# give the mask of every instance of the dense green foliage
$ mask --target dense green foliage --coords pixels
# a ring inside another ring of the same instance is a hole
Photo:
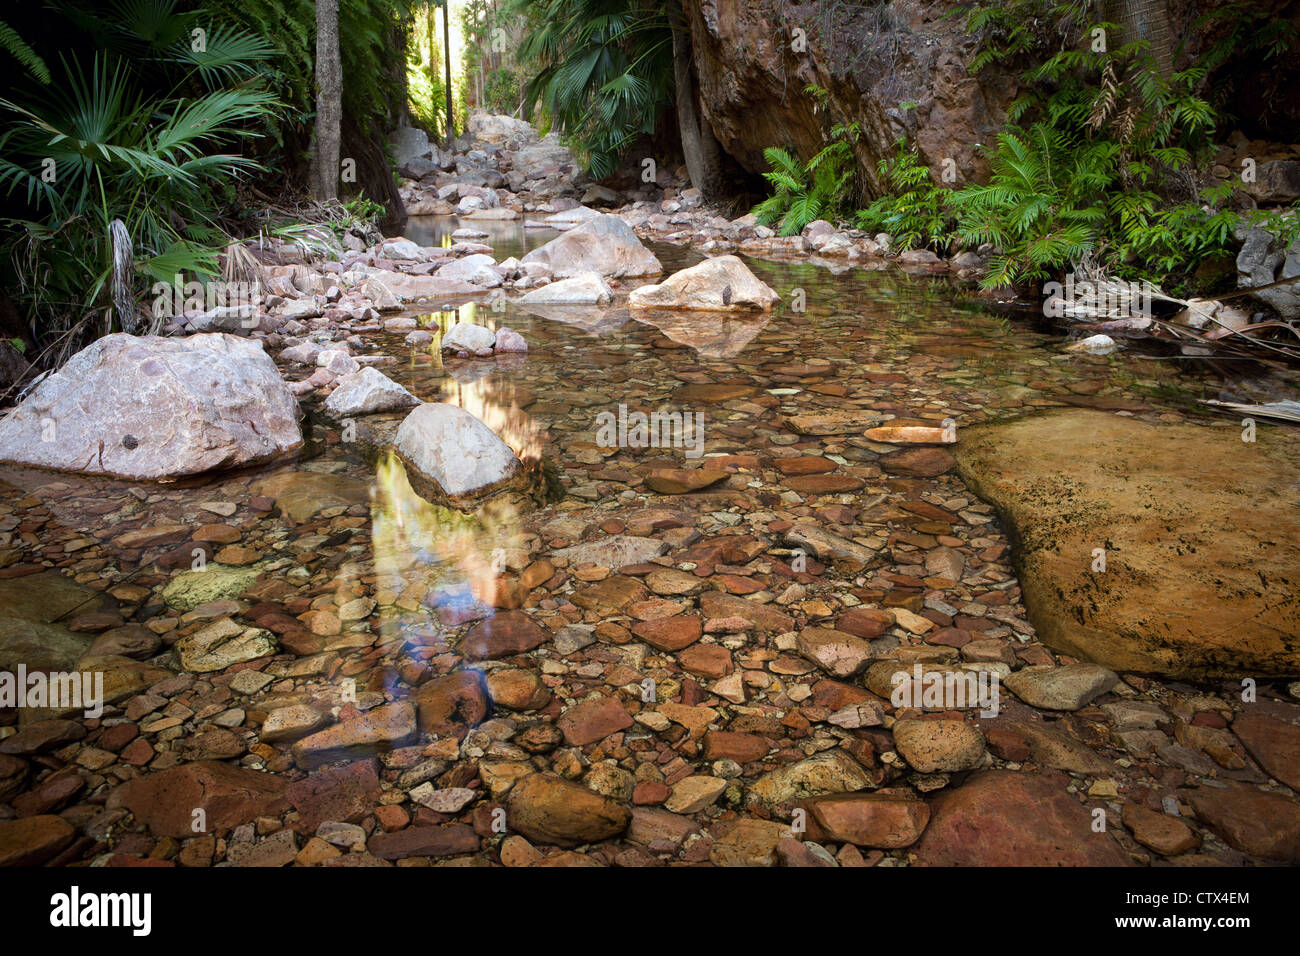
[[[786,150],[778,147],[764,149],[764,155],[771,168],[764,176],[773,186],[773,194],[751,210],[760,224],[777,227],[778,235],[787,236],[799,234],[807,224],[819,219],[840,219],[848,200],[847,188],[854,175],[852,147],[843,139],[835,139],[804,164]]]
[[[460,14],[466,45],[461,61],[467,85],[474,84],[476,102],[491,113],[512,114],[522,106],[524,74],[511,52],[518,42],[511,37],[518,32],[519,17],[507,7],[492,0],[468,0]]]
[[[1224,25],[1191,66],[1179,72],[1161,72],[1144,42],[1106,43],[1122,33],[1116,24],[1100,20],[1091,0],[1014,0],[970,8],[966,26],[979,40],[970,67],[973,73],[995,62],[1024,66],[1024,95],[1010,108],[1010,123],[987,148],[989,182],[952,190],[938,183],[916,149],[901,142],[895,155],[877,164],[887,192],[856,213],[859,228],[890,232],[898,249],[991,245],[997,249],[984,283],[989,287],[1027,283],[1047,278],[1086,261],[1121,277],[1181,285],[1202,260],[1230,255],[1235,227],[1245,217],[1291,236],[1300,228],[1300,217],[1249,210],[1234,192],[1235,182],[1209,178],[1207,166],[1229,102],[1216,69],[1244,52],[1268,61],[1281,57],[1294,41],[1289,25],[1239,3],[1201,19],[1197,28]],[[783,149],[767,151],[773,195],[754,209],[766,223],[781,219],[783,234],[796,231],[817,215],[830,219],[838,209],[829,189],[833,176],[813,177],[825,151],[804,167]]]
[[[858,193],[855,156],[852,148],[862,133],[857,123],[833,125],[828,143],[804,164],[787,150],[779,147],[765,149],[764,156],[771,168],[763,175],[773,187],[773,194],[751,210],[759,223],[768,226],[776,225],[779,234],[785,236],[798,234],[809,223],[819,219],[834,220],[841,218]],[[817,114],[827,111],[829,92],[813,83],[804,87],[804,92],[813,98]]]
[[[985,281],[989,287],[1044,279],[1089,256],[1111,272],[1127,277],[1163,280],[1228,247],[1237,217],[1230,211],[1206,205],[1224,194],[1202,190],[1194,173],[1207,157],[1216,117],[1209,103],[1198,93],[1206,87],[1207,71],[1200,65],[1164,77],[1140,41],[1106,49],[1105,42],[1082,42],[1075,48],[1058,51],[1024,76],[1029,92],[1011,107],[1012,119],[1031,121],[1002,131],[989,155],[991,173],[988,184],[968,186],[948,197],[958,221],[952,236],[964,244],[992,243],[998,250]],[[1033,37],[1023,17],[1015,18],[1014,6],[976,10],[969,22],[976,31],[995,23],[1006,28],[1006,41],[999,55],[987,44],[976,57],[973,67],[1029,49]],[[1052,10],[1059,29],[1081,28],[1075,38],[1117,36],[1119,28],[1110,22],[1085,23],[1080,6],[1061,5]]]
[[[933,184],[928,167],[920,162],[919,151],[900,140],[895,156],[881,161],[878,165],[879,174],[891,190],[857,213],[856,226],[866,230],[887,232],[894,238],[894,250],[902,251],[923,247],[941,249],[950,243],[951,220],[945,204],[947,191]]]
[[[652,133],[659,116],[672,102],[672,44],[669,12],[661,5],[641,4],[632,0],[516,0],[510,9],[529,22],[518,54],[535,73],[524,88],[524,109],[529,118],[536,116],[565,133],[593,176],[599,178],[612,174],[637,135]]]
[[[35,310],[64,326],[88,313],[133,331],[138,323],[122,271],[133,266],[138,278],[168,281],[181,272],[212,274],[225,236],[216,223],[217,207],[241,177],[262,167],[238,152],[237,141],[257,135],[253,123],[270,116],[279,104],[254,78],[254,65],[269,58],[272,49],[256,36],[228,26],[215,27],[198,43],[192,31],[201,29],[196,14],[178,11],[174,0],[122,6],[122,15],[106,19],[77,7],[64,8],[71,21],[101,38],[102,48],[88,58],[61,55],[53,84],[30,97],[16,93],[0,101],[7,114],[0,138],[0,189],[23,198],[29,216],[4,223],[12,231],[3,253],[16,266],[21,290]],[[130,244],[132,261],[114,265],[114,246],[122,259],[124,242]]]
[[[15,18],[0,24],[0,52],[13,56],[28,74],[0,98],[0,200],[5,204],[5,237],[0,247],[0,280],[25,311],[32,341],[48,344],[71,334],[66,346],[114,328],[144,329],[136,306],[153,282],[214,277],[231,240],[269,226],[248,220],[244,199],[256,173],[266,200],[283,196],[292,202],[305,179],[315,107],[315,5],[313,0],[122,0],[109,4],[80,0],[48,0],[40,30]],[[412,0],[351,0],[340,5],[340,53],[345,77],[343,100],[345,120],[359,135],[377,138],[394,125],[402,100],[403,65],[390,63],[395,39],[408,25]],[[376,215],[377,206],[361,199],[322,212],[329,227]]]

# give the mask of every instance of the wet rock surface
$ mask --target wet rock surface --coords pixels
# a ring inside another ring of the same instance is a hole
[[[957,449],[963,475],[976,491],[997,506],[1020,537],[1020,577],[1044,640],[1057,649],[1110,667],[1178,677],[1284,675],[1300,670],[1300,599],[1300,516],[1293,487],[1300,461],[1300,444],[1291,435],[1272,433],[1263,441],[1243,442],[1241,428],[1146,423],[1091,409],[1052,411],[1005,425],[965,431]]]

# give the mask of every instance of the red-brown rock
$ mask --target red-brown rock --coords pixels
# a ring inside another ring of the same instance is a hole
[[[1300,805],[1280,795],[1239,784],[1230,784],[1226,789],[1204,788],[1191,792],[1188,798],[1198,818],[1232,847],[1250,855],[1293,864],[1300,863]]]
[[[633,719],[616,699],[607,697],[580,702],[567,710],[557,719],[557,725],[564,735],[566,741],[572,746],[582,746],[602,739],[632,725]]]
[[[1110,833],[1093,831],[1091,813],[1065,790],[1070,778],[1058,773],[1039,774],[994,770],[974,774],[961,786],[945,792],[931,803],[931,822],[914,850],[921,865],[964,866],[1115,866],[1132,864]]]
[[[480,839],[471,826],[463,824],[455,824],[447,826],[414,826],[392,832],[383,832],[372,835],[367,844],[370,853],[382,859],[395,860],[413,857],[443,857],[477,852],[480,847]]]
[[[695,615],[680,615],[637,623],[632,629],[633,633],[644,642],[661,651],[670,652],[680,651],[699,639],[703,631],[701,619]]]
[[[422,685],[415,694],[418,727],[422,732],[441,735],[453,735],[458,739],[463,739],[470,729],[482,722],[488,712],[489,700],[483,676],[478,671],[462,670],[437,678]]]
[[[498,659],[524,653],[534,649],[551,640],[551,634],[535,622],[526,612],[519,610],[506,610],[498,613],[474,626],[466,635],[459,648],[462,655],[471,660]]]
[[[944,449],[932,447],[917,447],[889,454],[880,459],[881,466],[887,473],[927,478],[932,478],[946,473],[956,466],[956,462],[953,456]]]
[[[882,849],[896,849],[912,845],[921,835],[930,819],[930,809],[922,800],[875,793],[846,793],[815,797],[802,803],[809,813],[809,837]]]
[[[1232,730],[1267,773],[1293,790],[1300,791],[1300,727],[1269,716],[1244,713],[1233,721]]]
[[[705,759],[711,761],[722,759],[732,759],[741,764],[754,762],[762,759],[771,747],[767,738],[754,734],[723,731],[709,731],[704,735]]]
[[[698,644],[686,648],[678,654],[678,661],[688,673],[709,679],[718,679],[733,673],[734,666],[731,654],[726,648],[716,644]]]
[[[176,766],[156,773],[150,773],[122,785],[109,796],[108,809],[125,808],[156,835],[180,839],[192,837],[201,832],[218,833],[252,821],[257,816],[278,815],[286,809],[285,790],[288,782],[282,777],[213,761],[203,761]],[[195,830],[194,809],[205,810],[206,830]]]
[[[76,832],[72,826],[60,817],[51,815],[41,815],[16,820],[0,821],[0,867],[26,867],[39,866],[54,857],[72,842]]]
[[[357,823],[376,806],[380,793],[377,760],[369,759],[319,771],[289,785],[284,794],[300,815],[294,828],[300,833],[314,835],[320,823],[328,821]]]

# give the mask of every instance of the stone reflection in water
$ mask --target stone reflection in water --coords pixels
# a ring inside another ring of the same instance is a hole
[[[752,315],[737,315],[714,312],[688,312],[661,310],[637,310],[636,321],[656,328],[673,341],[693,348],[702,359],[735,359],[759,335],[772,319],[772,313],[759,313]]]
[[[534,305],[515,303],[517,307],[539,317],[573,327],[595,337],[603,337],[611,335],[619,330],[626,324],[630,317],[629,311],[625,308],[610,308],[597,306],[575,305]]]
[[[527,554],[525,537],[520,526],[518,498],[506,495],[493,498],[471,514],[434,504],[415,494],[400,460],[392,454],[381,457],[376,474],[372,504],[372,541],[383,634],[397,633],[421,645],[444,645],[444,629],[493,615],[493,608],[509,601],[498,589],[501,571],[519,564],[518,556]]]

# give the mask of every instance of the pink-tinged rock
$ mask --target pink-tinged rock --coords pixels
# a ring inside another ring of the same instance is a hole
[[[1091,812],[1066,791],[1070,778],[1058,773],[1036,774],[991,769],[972,775],[961,786],[943,793],[931,803],[931,821],[914,849],[921,865],[960,866],[1124,866],[1132,863],[1111,834],[1093,832]]]
[[[602,739],[632,725],[633,721],[621,704],[612,697],[584,701],[566,710],[556,722],[570,746],[582,746]]]
[[[834,861],[818,855],[803,843],[792,837],[785,837],[777,845],[776,852],[781,865],[787,867],[817,868],[822,867],[832,867],[836,865]]]
[[[96,340],[42,382],[0,423],[0,461],[59,470],[140,479],[184,476],[267,461],[302,447],[295,400],[271,359],[257,342],[218,332],[173,338],[115,333]]]
[[[631,822],[626,835],[628,841],[645,846],[653,852],[676,852],[690,835],[700,829],[699,824],[689,817],[665,810],[646,807],[638,807],[632,810]]]
[[[110,809],[127,809],[157,836],[166,836],[182,839],[195,836],[198,832],[221,833],[265,815],[278,815],[288,807],[285,799],[286,779],[278,775],[240,768],[214,760],[181,765],[140,777],[121,786],[110,795],[106,805]],[[195,831],[194,809],[204,809],[207,830]]]
[[[879,442],[895,444],[950,444],[956,441],[955,430],[951,431],[941,428],[922,426],[879,426],[868,430],[864,433],[866,438]]]
[[[796,646],[801,655],[835,677],[845,678],[861,672],[875,656],[869,641],[844,632],[823,628],[807,628],[799,633]]]
[[[793,618],[774,607],[717,591],[706,591],[700,597],[701,610],[706,618],[742,617],[760,630],[782,633],[795,629]]]
[[[521,334],[507,327],[501,327],[496,332],[495,343],[493,347],[496,353],[522,353],[528,351],[528,344]]]

